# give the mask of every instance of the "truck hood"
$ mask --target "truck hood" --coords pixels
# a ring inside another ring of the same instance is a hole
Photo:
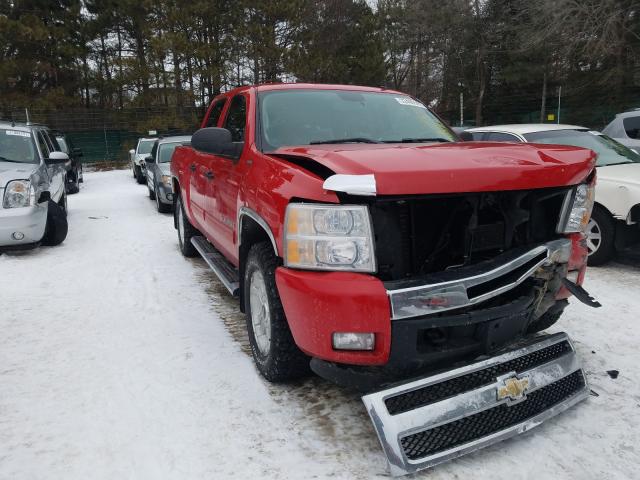
[[[22,164],[10,162],[4,162],[0,161],[0,189],[4,189],[9,181],[20,179],[29,179],[33,172],[38,168],[38,164]]]
[[[596,154],[590,150],[570,146],[476,142],[457,143],[408,145],[404,144],[353,144],[300,146],[280,148],[272,155],[296,163],[296,159],[304,158],[303,167],[310,159],[336,174],[355,175],[374,175],[377,195],[399,195],[532,189],[576,184],[584,180],[593,169],[595,164]]]

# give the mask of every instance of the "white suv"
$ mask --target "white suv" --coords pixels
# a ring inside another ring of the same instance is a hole
[[[136,148],[129,151],[131,167],[132,168],[133,176],[140,185],[146,183],[146,178],[144,169],[142,165],[145,161],[145,158],[150,155],[154,142],[158,139],[150,137],[143,137],[138,140]]]

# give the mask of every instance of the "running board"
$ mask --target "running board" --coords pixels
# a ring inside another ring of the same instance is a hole
[[[191,242],[195,248],[213,271],[228,291],[234,296],[239,296],[239,277],[238,270],[224,258],[225,257],[202,236],[195,236],[191,238]]]
[[[534,337],[532,342],[479,362],[383,390],[362,397],[386,456],[391,476],[413,473],[527,431],[589,396],[586,377],[569,337],[564,332],[552,335]]]

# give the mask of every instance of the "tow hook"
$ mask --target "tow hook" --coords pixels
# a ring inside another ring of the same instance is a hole
[[[566,278],[562,278],[562,282],[565,287],[580,301],[584,304],[591,307],[596,308],[601,307],[601,304],[592,297],[583,287],[572,282]]]

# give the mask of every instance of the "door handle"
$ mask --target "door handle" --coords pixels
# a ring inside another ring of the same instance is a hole
[[[210,180],[211,180],[215,177],[214,176],[213,172],[209,171],[208,170],[205,174],[205,177]]]
[[[195,172],[196,170],[196,166],[195,164],[191,164],[190,167],[189,167],[192,172]]]

